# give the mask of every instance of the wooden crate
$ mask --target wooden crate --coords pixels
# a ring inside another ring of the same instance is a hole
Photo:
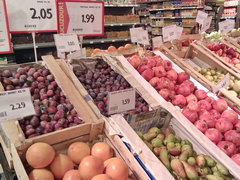
[[[59,86],[62,90],[64,94],[70,101],[79,115],[81,115],[81,118],[84,120],[85,124],[81,124],[77,126],[68,128],[61,130],[56,131],[43,135],[37,137],[29,138],[31,139],[48,137],[50,141],[56,141],[60,142],[64,140],[65,135],[71,136],[71,132],[80,131],[81,127],[87,125],[91,129],[97,129],[101,130],[103,122],[99,116],[98,118],[89,106],[82,97],[71,81],[65,76],[63,71],[55,64],[56,62],[51,63],[48,56],[44,57],[46,64],[49,65],[51,64],[50,72],[54,75],[55,79]],[[12,168],[11,144],[20,144],[25,142],[26,140],[25,136],[18,122],[19,118],[15,120],[7,121],[0,123],[1,136],[0,140],[9,165]],[[42,62],[37,64],[35,63],[28,63],[26,64],[18,65],[14,65],[6,67],[1,67],[0,70],[8,69],[11,71],[15,71],[19,67],[23,67],[28,65],[36,67],[43,66]],[[95,139],[96,135],[93,130],[91,134],[91,139]],[[1,85],[1,90],[4,90]]]
[[[235,72],[230,68],[226,66],[222,63],[217,60],[210,54],[206,53],[204,49],[202,47],[192,43],[182,59],[181,57],[180,57],[168,48],[165,46],[161,46],[161,51],[180,67],[190,74],[193,77],[207,88],[208,90],[213,91],[215,84],[207,79],[195,69],[194,70],[194,66],[200,66],[211,67],[220,71],[227,72],[231,75],[240,80],[240,74]],[[240,107],[240,99],[230,94],[226,88],[221,88],[219,91],[226,99],[228,102],[236,108]]]
[[[236,48],[237,48],[239,52],[240,46],[240,44],[238,44],[237,40],[232,39],[234,38],[228,37],[224,37],[224,40],[235,47]]]
[[[27,173],[31,168],[27,164],[25,157],[26,151],[28,147],[34,143],[39,142],[44,142],[49,144],[53,146],[57,153],[66,153],[67,148],[71,143],[79,141],[85,142],[89,142],[90,145],[98,141],[103,141],[109,144],[114,150],[116,156],[122,159],[126,162],[133,177],[139,180],[146,180],[150,179],[141,166],[119,136],[110,134],[113,130],[110,124],[107,121],[104,127],[104,132],[101,132],[93,130],[85,126],[80,127],[78,131],[72,132],[72,138],[69,137],[68,134],[63,134],[64,140],[60,142],[56,141],[52,141],[46,136],[41,138],[26,140],[24,144],[14,146],[12,143],[11,148],[13,159],[13,163],[15,171],[19,180],[29,180]],[[98,139],[92,141],[90,137],[91,137],[92,130],[97,135],[98,135]]]

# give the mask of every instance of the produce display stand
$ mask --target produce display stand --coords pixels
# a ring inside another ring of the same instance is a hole
[[[229,157],[223,152],[212,142],[201,132],[185,117],[179,109],[179,108],[173,105],[162,98],[158,93],[131,65],[127,60],[127,59],[122,56],[118,56],[115,61],[119,61],[122,65],[125,71],[131,74],[142,86],[147,91],[149,95],[153,96],[163,108],[167,109],[179,123],[183,126],[186,133],[191,134],[192,137],[202,145],[202,147],[206,149],[211,155],[213,157],[218,161],[225,165],[230,170],[231,174],[235,177],[239,179],[240,177],[240,167]],[[177,72],[183,72],[183,70],[174,63],[167,57],[162,53],[159,51],[154,51],[155,54],[160,56],[164,59],[169,60],[173,65],[173,69]],[[207,91],[207,89],[201,85],[201,84],[191,77],[190,79],[194,84],[196,86],[200,89]],[[216,95],[212,94],[213,93],[209,93],[207,94],[215,99],[217,99]]]
[[[89,142],[89,144],[93,144],[95,142],[102,141],[108,143],[114,150],[116,156],[122,159],[126,162],[133,177],[135,177],[139,180],[145,180],[149,179],[148,175],[146,174],[144,170],[128,149],[127,147],[118,135],[112,135],[111,133],[113,130],[110,124],[106,120],[104,125],[103,132],[94,130],[90,128],[86,128],[86,126],[81,126],[78,131],[71,131],[71,137],[67,134],[63,134],[61,142],[58,141],[58,139],[52,140],[47,136],[39,138],[31,139],[27,140],[22,144],[17,145],[11,144],[11,150],[13,158],[13,163],[18,179],[19,180],[28,180],[28,176],[26,171],[28,171],[30,167],[26,166],[26,161],[25,157],[26,151],[31,144],[38,142],[44,142],[49,144],[58,152],[62,153],[66,153],[68,147],[71,143],[80,141],[83,142]],[[96,134],[96,138],[93,142],[91,138],[91,133]]]
[[[198,67],[205,68],[211,68],[216,69],[220,71],[228,72],[231,75],[240,80],[240,74],[234,71],[217,60],[216,61],[215,57],[210,54],[206,53],[204,49],[200,46],[196,45],[195,43],[191,43],[191,44],[187,52],[186,52],[184,57],[179,57],[176,53],[165,46],[161,46],[161,51],[175,63],[187,72],[199,82],[207,88],[208,90],[213,91],[215,84],[209,80],[197,71],[194,67],[198,69],[200,68]],[[218,90],[221,96],[222,94],[230,104],[236,108],[240,107],[240,99],[237,97],[230,94],[226,88],[222,88]]]
[[[83,119],[84,123],[73,127],[69,127],[62,130],[55,131],[50,133],[27,139],[33,140],[36,139],[43,142],[45,138],[50,142],[58,143],[63,141],[67,138],[74,138],[74,133],[80,132],[83,130],[90,132],[90,139],[94,139],[97,137],[98,133],[102,131],[104,122],[102,117],[97,117],[95,113],[91,109],[76,89],[72,82],[65,76],[63,71],[57,66],[52,65],[50,68],[51,62],[49,64],[49,56],[43,57],[50,71],[53,75],[57,83],[62,90],[64,94],[70,101],[73,106],[80,116],[81,119]],[[12,145],[19,144],[23,144],[27,140],[19,124],[18,120],[12,120],[8,121],[0,123],[1,133],[1,138],[0,138],[9,166],[12,168],[13,161],[12,156]],[[0,70],[8,69],[11,71],[15,71],[19,67],[23,67],[29,65],[35,67],[43,66],[42,62],[38,63],[31,63],[18,65],[14,65],[6,67],[1,67]]]
[[[238,44],[236,40],[235,40],[231,37],[224,37],[224,40],[230,44],[231,44],[237,48],[238,48],[238,51],[240,49],[240,45]],[[240,32],[239,31],[239,33],[240,33]]]

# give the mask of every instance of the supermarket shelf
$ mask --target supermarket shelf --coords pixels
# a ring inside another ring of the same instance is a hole
[[[179,25],[179,26],[187,28],[191,28],[195,26],[193,25]],[[157,27],[161,28],[165,26],[153,25],[150,24],[151,27]]]
[[[153,16],[149,18],[154,19],[194,19],[197,17],[195,16],[189,16],[185,17],[179,16],[180,17],[176,16],[178,17],[153,17]]]
[[[237,16],[233,16],[229,17],[221,17],[221,19],[235,19],[236,17]]]
[[[147,17],[151,15],[149,14],[145,14],[147,15],[138,15],[141,17]]]
[[[95,39],[83,40],[83,44],[97,44],[104,43],[119,42],[130,41],[130,37],[126,38],[115,38],[99,39]],[[18,50],[31,49],[33,48],[33,44],[18,44],[13,46],[14,50]],[[36,44],[37,48],[46,48],[55,47],[55,42],[49,42],[47,43],[38,43]]]
[[[194,6],[196,7],[184,7],[172,8],[168,8],[154,9],[149,9],[149,11],[162,11],[169,10],[167,11],[174,10],[178,10],[191,9],[202,9],[205,7],[198,7]]]
[[[240,5],[224,5],[224,7],[228,8],[229,7],[236,7]]]
[[[106,7],[137,7],[140,5],[136,4],[121,4],[117,5],[117,4],[114,5],[108,4],[103,5]]]
[[[142,25],[142,23],[138,22],[134,22],[136,23],[133,22],[131,23],[116,23],[106,24],[103,26],[107,27],[120,26],[125,26],[138,25]]]
[[[136,3],[140,4],[146,4],[157,3],[167,1],[165,0],[159,0],[157,1],[153,1],[139,2]]]

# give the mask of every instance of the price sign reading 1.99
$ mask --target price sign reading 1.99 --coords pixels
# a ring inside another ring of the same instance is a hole
[[[9,21],[10,31],[14,33],[35,32],[50,32],[57,31],[57,21],[56,4],[55,0],[8,0],[6,1],[8,14]]]
[[[58,33],[62,33],[67,34],[72,33],[84,36],[100,36],[104,34],[104,3],[100,1],[88,1],[66,0],[58,0],[57,4],[58,16]]]

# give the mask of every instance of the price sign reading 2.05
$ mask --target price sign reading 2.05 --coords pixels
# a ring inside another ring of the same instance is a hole
[[[31,18],[34,19],[51,19],[53,17],[52,13],[52,9],[48,8],[48,9],[41,8],[38,13],[37,10],[35,8],[31,8],[28,10],[32,11],[32,15]]]

